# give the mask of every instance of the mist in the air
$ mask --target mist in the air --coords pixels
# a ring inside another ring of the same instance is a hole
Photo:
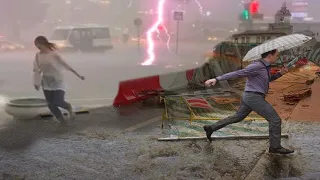
[[[31,42],[36,35],[41,34],[50,37],[55,27],[63,25],[72,25],[92,23],[107,25],[114,28],[128,28],[131,34],[137,34],[136,29],[133,23],[134,18],[139,17],[143,20],[142,32],[146,31],[156,19],[157,0],[53,0],[0,0],[0,35],[1,39],[5,39],[22,42]],[[172,11],[181,10],[185,12],[185,16],[180,28],[182,37],[189,36],[204,28],[211,29],[217,28],[226,29],[232,29],[237,27],[238,17],[243,8],[241,0],[198,0],[199,4],[194,0],[167,0],[165,6],[164,23],[173,34],[176,30],[172,15]],[[260,0],[260,11],[271,18],[284,1],[274,0]],[[320,15],[316,7],[319,2],[315,0],[305,0],[308,4],[307,12],[309,16],[319,20]],[[111,34],[111,36],[116,36],[120,33],[115,30]],[[292,1],[286,1],[290,10]],[[201,26],[198,25],[202,22]]]

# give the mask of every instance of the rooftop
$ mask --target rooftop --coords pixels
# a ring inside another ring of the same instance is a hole
[[[109,27],[105,25],[93,24],[79,24],[81,25],[77,25],[63,26],[59,26],[55,28],[58,29],[66,29],[81,28],[104,28]]]
[[[269,35],[274,34],[279,35],[283,35],[287,34],[281,31],[267,30],[248,30],[246,31],[241,33],[233,34],[233,37],[237,36],[248,35],[252,35],[267,34]]]

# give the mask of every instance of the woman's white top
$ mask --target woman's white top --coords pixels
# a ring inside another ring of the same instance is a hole
[[[64,82],[63,71],[65,68],[62,64],[62,59],[60,55],[58,53],[54,52],[50,52],[46,53],[37,53],[34,63],[34,72],[38,72],[40,70],[42,73],[42,84],[41,84],[44,90],[65,90],[65,86]]]

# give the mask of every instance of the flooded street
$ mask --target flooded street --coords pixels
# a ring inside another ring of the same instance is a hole
[[[62,129],[47,121],[39,121],[32,123],[15,124],[1,131],[1,139],[0,143],[2,148],[1,155],[1,173],[13,176],[16,175],[30,179],[153,179],[207,179],[220,177],[232,179],[244,178],[266,147],[266,142],[258,141],[218,141],[209,146],[206,141],[192,142],[176,142],[164,143],[156,140],[161,133],[157,123],[133,132],[123,132],[133,120],[128,118],[118,119],[117,125],[111,115],[107,116],[103,108],[90,115],[82,115],[70,128]],[[147,110],[150,118],[159,112],[155,110]],[[135,117],[139,119],[142,115],[147,116],[145,111]]]
[[[135,45],[115,45],[114,49],[108,51],[103,53],[83,53],[79,52],[69,53],[61,53],[68,63],[80,73],[86,77],[85,81],[78,80],[72,73],[66,72],[65,75],[67,86],[67,99],[71,100],[75,103],[85,105],[108,105],[112,104],[113,100],[117,93],[119,82],[125,80],[141,77],[163,74],[194,68],[201,65],[205,61],[204,54],[212,49],[214,45],[211,43],[197,44],[190,43],[181,45],[179,54],[178,55],[173,52],[169,52],[164,45],[157,48],[158,55],[153,66],[143,66],[139,65],[146,59],[145,47],[141,47],[141,55]],[[0,95],[10,98],[25,97],[43,97],[42,92],[35,91],[32,85],[32,71],[35,52],[28,52],[5,53],[0,56]]]
[[[320,180],[320,75],[319,10],[314,10],[319,0],[294,0],[286,2],[261,0],[222,1],[218,0],[102,0],[14,1],[0,1],[0,123],[0,180]],[[60,107],[67,111],[60,112]],[[67,68],[69,72],[62,73]]]
[[[317,149],[319,149],[319,142],[320,134],[316,129],[320,128],[320,123],[289,123],[290,128],[289,132],[290,136],[289,140],[286,140],[284,143],[295,149],[296,152],[292,155],[286,156],[267,154],[262,155],[250,174],[247,179],[284,179],[288,180],[303,179],[309,180],[310,179],[319,179],[320,177],[319,159],[320,155]]]
[[[246,179],[251,180],[268,179],[286,179],[290,180],[301,179],[320,179],[320,156],[319,151],[320,125],[316,119],[297,119],[296,115],[290,117],[290,113],[296,114],[295,108],[303,105],[291,106],[283,104],[277,89],[276,82],[271,87],[273,92],[268,100],[277,108],[284,120],[283,125],[289,128],[289,140],[283,139],[283,144],[296,150],[295,154],[288,156],[271,155],[267,152],[268,140],[216,140],[210,144],[204,140],[177,142],[160,142],[156,140],[165,133],[161,128],[161,118],[163,109],[159,107],[136,105],[126,108],[127,113],[121,116],[119,111],[110,106],[91,110],[89,114],[79,115],[76,120],[66,127],[61,127],[48,119],[40,119],[32,121],[15,121],[1,111],[0,138],[0,179],[77,179],[81,180],[94,179],[109,180],[172,179],[186,180],[209,179],[231,180]],[[71,85],[68,90],[70,99],[78,99],[80,104],[89,102],[80,99],[96,99],[89,103],[96,104],[101,103],[105,105],[112,102],[104,99],[112,96],[117,90],[117,83],[121,80],[136,77],[153,74],[157,71],[164,73],[177,70],[177,68],[169,69],[165,68],[166,63],[148,67],[137,67],[138,57],[134,62],[126,64],[116,51],[110,51],[103,55],[93,54],[68,54],[64,55],[75,68],[87,75],[88,79],[84,82],[73,81],[73,77],[68,75],[67,78]],[[25,56],[31,57],[33,52],[12,56],[3,56],[3,62],[8,68],[1,67],[2,80],[1,94],[10,97],[33,96],[43,96],[31,89],[30,81],[21,80],[30,73],[31,59],[25,62],[20,59]],[[177,67],[182,69],[196,66],[192,64],[194,58],[188,55],[185,66]],[[312,85],[314,93],[311,98],[316,98],[319,87],[319,79]],[[300,102],[314,108],[317,102],[310,103],[310,98]],[[13,66],[13,61],[21,62],[23,66]],[[104,59],[112,58],[114,54],[115,59],[108,61]],[[91,57],[94,63],[87,63]],[[178,65],[182,62],[174,62]],[[3,76],[7,73],[12,74]]]
[[[89,115],[79,115],[76,121],[67,127],[61,127],[48,120],[39,120],[31,122],[12,122],[2,127],[0,131],[0,160],[0,172],[3,177],[22,179],[113,179],[117,180],[156,179],[224,179],[228,180],[241,179],[318,179],[320,170],[319,149],[320,134],[318,130],[320,124],[312,123],[290,123],[289,140],[284,140],[283,144],[288,144],[296,150],[296,154],[288,156],[272,155],[266,153],[268,146],[268,140],[216,140],[209,144],[205,141],[165,142],[160,142],[156,140],[162,133],[159,121],[139,127],[135,126],[155,117],[161,116],[161,110],[157,108],[144,108],[130,116],[117,116],[117,112],[110,109],[103,108],[92,111]]]

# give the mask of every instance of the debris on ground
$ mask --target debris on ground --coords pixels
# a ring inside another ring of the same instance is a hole
[[[320,102],[318,99],[320,95],[320,80],[316,80],[314,84],[312,85],[311,90],[312,88],[312,93],[311,97],[308,97],[300,101],[295,107],[292,112],[290,119],[296,121],[296,120],[303,121],[308,121],[312,122],[316,121],[319,122],[319,118],[320,114],[319,110]]]
[[[2,180],[26,180],[26,177],[21,177],[17,175],[14,175],[6,173],[2,173]]]
[[[288,93],[283,95],[284,99],[283,99],[286,103],[291,105],[294,104],[298,103],[301,100],[307,97],[310,97],[312,93],[312,92],[311,88],[308,88],[299,90],[295,91],[292,91]]]
[[[320,89],[317,89],[318,85],[314,85],[318,83],[318,82],[316,73],[319,67],[312,65],[306,65],[302,66],[296,67],[290,70],[290,72],[284,75],[280,78],[270,83],[270,88],[266,99],[276,110],[282,119],[290,119],[291,114],[295,109],[299,102],[309,99],[311,99],[307,97],[314,96],[315,91],[320,91]],[[232,87],[239,90],[243,90],[245,85],[245,81],[240,81],[233,84]],[[312,104],[304,103],[302,108],[304,109],[313,107]],[[303,111],[299,113],[305,114]]]
[[[236,103],[240,102],[240,99],[238,98],[224,97],[212,97],[211,99],[213,100],[219,104],[227,104]]]
[[[319,103],[317,103],[318,92],[320,92],[320,81],[315,74],[317,70],[317,66],[309,65],[304,66],[300,67],[293,70],[277,80],[271,83],[270,84],[270,90],[275,94],[268,94],[267,99],[274,107],[281,117],[282,119],[295,120],[305,120],[307,121],[315,119],[316,115],[311,115],[316,111],[315,108],[319,107]]]
[[[314,83],[315,79],[310,79],[306,81],[306,85],[312,85]]]

